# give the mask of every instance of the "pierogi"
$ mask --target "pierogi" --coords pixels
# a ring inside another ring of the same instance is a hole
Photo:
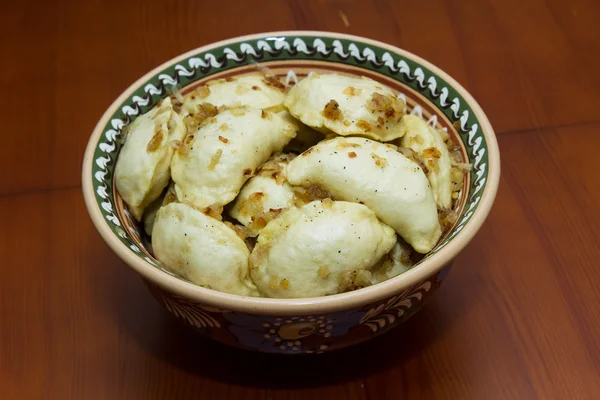
[[[411,257],[412,249],[404,240],[400,239],[397,242],[389,253],[380,260],[380,261],[371,271],[372,276],[371,281],[374,284],[382,282],[409,270],[413,264]]]
[[[404,113],[404,103],[396,97],[392,90],[380,83],[365,77],[353,77],[335,74],[314,74],[303,79],[291,88],[285,100],[284,104],[291,114],[307,125],[326,133],[331,132],[344,136],[364,136],[381,141],[391,141],[404,135],[404,127],[401,123],[401,118]]]
[[[459,218],[458,202],[470,165],[463,163],[463,154],[447,133],[438,131],[418,116],[405,114],[405,105],[390,88],[369,78],[334,74],[311,74],[289,89],[279,78],[259,73],[210,81],[182,97],[175,93],[129,125],[115,168],[114,180],[119,194],[152,242],[150,250],[166,269],[200,286],[236,295],[281,298],[302,298],[337,294],[386,281],[412,268],[422,255],[430,251]]]
[[[116,164],[114,173],[117,189],[122,199],[128,206],[131,213],[136,220],[140,221],[145,208],[157,198],[168,184],[170,177],[170,165],[176,144],[183,140],[186,133],[186,129],[180,116],[174,112],[170,98],[167,97],[156,107],[145,114],[140,116],[128,127],[124,145],[121,150]]]
[[[196,112],[199,106],[204,103],[208,103],[217,106],[237,107],[244,106],[249,106],[262,109],[272,109],[272,111],[281,111],[283,102],[286,95],[285,91],[286,87],[277,77],[264,76],[256,74],[233,78],[221,79],[210,81],[184,96],[181,112],[183,116]]]
[[[420,117],[413,115],[404,115],[403,122],[406,127],[406,132],[400,142],[400,146],[413,150],[424,165],[426,169],[426,174],[431,184],[434,196],[437,204],[440,209],[450,209],[452,206],[452,181],[451,176],[452,164],[448,148],[439,132],[428,124]]]
[[[159,209],[153,228],[152,244],[155,255],[166,269],[183,277],[198,285],[227,293],[249,296],[259,296],[258,291],[248,275],[248,263],[249,251],[243,240],[238,237],[234,231],[221,222],[203,214],[193,208],[181,203],[171,203]]]
[[[201,210],[211,207],[221,207],[230,202],[236,197],[244,183],[253,175],[257,168],[269,158],[272,153],[278,152],[297,134],[297,125],[285,120],[278,114],[250,107],[242,107],[226,110],[209,119],[195,132],[190,132],[174,156],[171,165],[171,172],[178,200]]]
[[[243,225],[251,229],[255,233],[259,233],[270,220],[275,218],[282,212],[289,208],[294,206],[294,189],[287,181],[285,174],[285,168],[289,162],[290,156],[280,156],[268,162],[259,169],[256,176],[252,177],[242,188],[233,205],[229,213],[231,217],[235,219]]]
[[[268,223],[261,233],[250,258],[250,274],[261,293],[269,297],[288,298],[321,296],[334,294],[370,285],[370,269],[396,244],[396,236],[393,229],[379,221],[374,213],[368,208],[360,204],[327,199],[309,203],[299,208],[294,208]]]
[[[335,199],[362,203],[374,211],[381,220],[395,229],[397,233],[417,251],[421,253],[428,253],[442,235],[436,205],[430,185],[426,176],[419,166],[398,152],[396,147],[363,138],[345,138],[339,137],[321,142],[291,161],[287,167],[287,179],[293,185],[309,186],[314,184],[319,185],[331,194]]]

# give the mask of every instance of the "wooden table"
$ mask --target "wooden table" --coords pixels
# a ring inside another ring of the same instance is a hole
[[[22,0],[0,5],[0,61],[2,134],[0,150],[0,251],[3,261],[0,279],[0,398],[91,399],[233,398],[248,399],[531,399],[600,399],[600,90],[600,3],[596,0],[544,0],[402,1],[398,0],[280,1],[115,1],[111,6],[104,0],[41,2]],[[332,30],[371,37],[408,49],[444,68],[476,96],[497,131],[502,155],[503,174],[496,204],[479,235],[456,260],[455,267],[433,302],[400,328],[369,343],[346,351],[315,357],[273,357],[237,351],[200,338],[166,314],[149,295],[139,278],[108,249],[93,227],[85,211],[80,188],[80,165],[89,133],[104,110],[121,91],[149,69],[182,52],[224,38],[262,31],[286,29]]]

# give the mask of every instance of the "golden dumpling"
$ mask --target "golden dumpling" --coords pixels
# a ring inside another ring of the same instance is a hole
[[[381,220],[390,226],[419,253],[428,253],[441,237],[441,231],[436,205],[431,188],[426,176],[419,166],[398,152],[396,147],[363,138],[338,138],[321,142],[291,161],[287,168],[287,179],[293,185],[309,186],[318,185],[327,191],[337,200],[361,202],[374,211]]]
[[[379,283],[389,279],[407,271],[412,267],[413,263],[410,256],[411,256],[412,250],[408,244],[401,239],[400,238],[389,253],[379,261],[381,262],[371,270],[372,276],[371,280],[373,284]]]
[[[249,251],[243,240],[238,237],[236,233],[222,222],[207,216],[191,207],[181,203],[171,203],[159,209],[154,224],[152,239],[152,244],[155,255],[166,269],[185,278],[198,285],[227,293],[248,296],[259,296],[258,292],[248,275],[248,265]]]
[[[285,177],[285,168],[291,156],[283,155],[271,160],[261,167],[256,176],[252,177],[243,187],[232,206],[229,214],[243,225],[249,228],[255,233],[259,233],[266,224],[272,219],[276,217],[287,209],[294,206],[294,189],[287,181]]]
[[[297,126],[275,113],[248,107],[242,107],[224,111],[208,120],[195,132],[191,132],[174,156],[171,165],[171,171],[178,200],[201,210],[211,206],[220,207],[230,202],[235,198],[245,182],[254,174],[255,170],[275,152],[280,152],[283,148],[296,134]]]
[[[339,293],[370,285],[371,279],[369,270],[396,244],[396,236],[393,229],[379,221],[373,212],[361,204],[326,199],[309,203],[299,208],[291,209],[268,223],[259,236],[250,258],[250,274],[261,293],[269,297],[288,298],[323,296]]]
[[[186,129],[181,118],[173,110],[170,98],[165,98],[161,103],[145,114],[140,116],[130,125],[115,168],[116,187],[123,201],[127,204],[132,215],[139,221],[142,216],[144,209],[158,197],[169,182],[170,174],[169,168],[176,144],[183,140],[186,133]]]
[[[452,181],[451,177],[452,163],[448,149],[442,137],[439,132],[430,126],[422,119],[417,116],[411,115],[404,115],[403,122],[406,127],[406,133],[400,143],[402,147],[408,148],[414,151],[425,166],[427,170],[426,174],[431,184],[434,196],[437,204],[440,209],[451,209],[452,205]]]
[[[272,111],[280,111],[285,97],[285,85],[274,77],[266,77],[259,74],[253,74],[234,78],[222,79],[210,81],[184,96],[181,112],[183,116],[196,112],[199,106],[203,103],[208,103],[217,106],[235,107],[246,106],[263,109],[272,109]]]
[[[391,89],[378,82],[365,77],[356,77],[334,74],[314,74],[303,79],[290,89],[284,104],[291,114],[307,125],[324,132],[330,131],[343,136],[365,136],[381,141],[391,141],[404,135],[404,126],[400,123],[404,110],[404,103],[396,97]]]

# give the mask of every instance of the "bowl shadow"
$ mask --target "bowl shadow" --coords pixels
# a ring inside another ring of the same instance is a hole
[[[400,365],[422,352],[448,328],[446,320],[441,328],[437,318],[439,303],[434,301],[427,305],[401,325],[374,339],[352,347],[318,355],[287,355],[269,354],[242,350],[225,345],[204,337],[178,320],[161,307],[151,295],[141,280],[120,288],[126,292],[121,294],[130,301],[107,301],[103,302],[115,319],[121,331],[131,337],[151,355],[178,369],[225,383],[250,387],[275,388],[317,387],[359,379]]]
[[[359,379],[403,364],[424,351],[433,343],[442,339],[443,335],[464,313],[467,306],[442,285],[429,303],[403,324],[378,337],[364,343],[344,349],[317,355],[279,355],[247,351],[227,346],[204,337],[178,320],[159,305],[137,274],[113,256],[101,253],[101,246],[91,251],[89,255],[88,286],[95,300],[95,308],[113,320],[118,330],[140,345],[149,356],[161,360],[177,369],[218,381],[235,385],[266,388],[302,388],[323,386]],[[452,308],[447,303],[450,297],[454,298]]]
[[[414,356],[435,339],[439,331],[422,327],[427,324],[429,311],[426,307],[400,326],[374,339],[352,347],[317,355],[287,355],[271,354],[242,350],[218,343],[202,336],[173,317],[165,311],[160,310],[163,318],[163,328],[161,344],[157,346],[149,337],[138,332],[131,332],[139,343],[156,356],[175,367],[219,381],[242,386],[279,388],[310,387],[329,385],[358,379],[389,368]],[[197,361],[202,358],[211,360],[210,364]]]

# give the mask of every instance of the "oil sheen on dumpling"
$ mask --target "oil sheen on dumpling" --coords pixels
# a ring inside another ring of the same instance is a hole
[[[406,132],[400,143],[402,147],[409,148],[416,152],[418,156],[425,165],[427,169],[427,176],[431,184],[436,202],[440,209],[450,209],[452,206],[452,183],[451,174],[452,164],[448,149],[440,133],[433,128],[422,119],[417,116],[411,115],[404,115],[403,122],[406,127]]]
[[[253,175],[255,170],[270,157],[272,153],[279,152],[296,134],[297,126],[272,112],[248,107],[242,107],[224,111],[207,121],[194,133],[190,133],[174,156],[171,165],[171,172],[178,200],[202,210],[210,206],[222,206],[232,201],[236,196],[245,182]]]
[[[210,81],[191,92],[184,97],[181,114],[186,115],[195,112],[198,106],[203,103],[208,103],[218,106],[236,107],[243,106],[249,106],[264,109],[271,108],[275,111],[280,109],[285,98],[285,85],[274,77],[266,77],[259,74],[253,74],[234,78],[222,79]]]
[[[335,74],[314,74],[298,82],[289,92],[284,103],[291,114],[307,125],[324,132],[330,131],[343,136],[356,135],[369,137],[381,141],[390,141],[400,137],[404,134],[404,126],[400,123],[404,108],[404,103],[396,97],[391,89],[378,82],[365,77],[353,77]]]
[[[245,184],[234,202],[229,214],[243,225],[250,228],[255,233],[259,233],[270,220],[273,219],[286,209],[294,206],[294,188],[288,183],[284,172],[290,156],[282,155],[266,163],[261,167],[256,176],[253,177]]]
[[[329,295],[359,288],[370,284],[370,268],[396,244],[396,236],[392,228],[380,222],[372,211],[365,206],[355,203],[326,200],[309,203],[299,208],[294,208],[268,223],[261,233],[250,258],[250,275],[261,292],[268,297],[285,298],[311,297]]]
[[[138,118],[130,125],[126,140],[120,152],[115,169],[116,187],[122,199],[128,206],[135,219],[140,220],[145,208],[159,196],[168,183],[170,178],[169,167],[175,148],[169,143],[183,140],[186,133],[186,129],[180,117],[173,110],[170,98],[165,98],[159,105]]]
[[[249,252],[243,240],[238,237],[235,232],[220,221],[214,219],[184,204],[178,203],[171,203],[159,209],[154,225],[152,239],[152,245],[157,259],[170,271],[185,278],[198,285],[227,293],[248,296],[259,296],[258,290],[248,277],[248,262]]]
[[[419,253],[428,253],[442,235],[436,205],[431,188],[426,176],[419,166],[398,152],[397,147],[362,138],[344,138],[338,137],[318,144],[291,161],[287,168],[287,177],[290,184],[305,186],[318,185],[330,193],[334,199],[356,202],[362,202],[376,213],[379,219],[390,226]]]

